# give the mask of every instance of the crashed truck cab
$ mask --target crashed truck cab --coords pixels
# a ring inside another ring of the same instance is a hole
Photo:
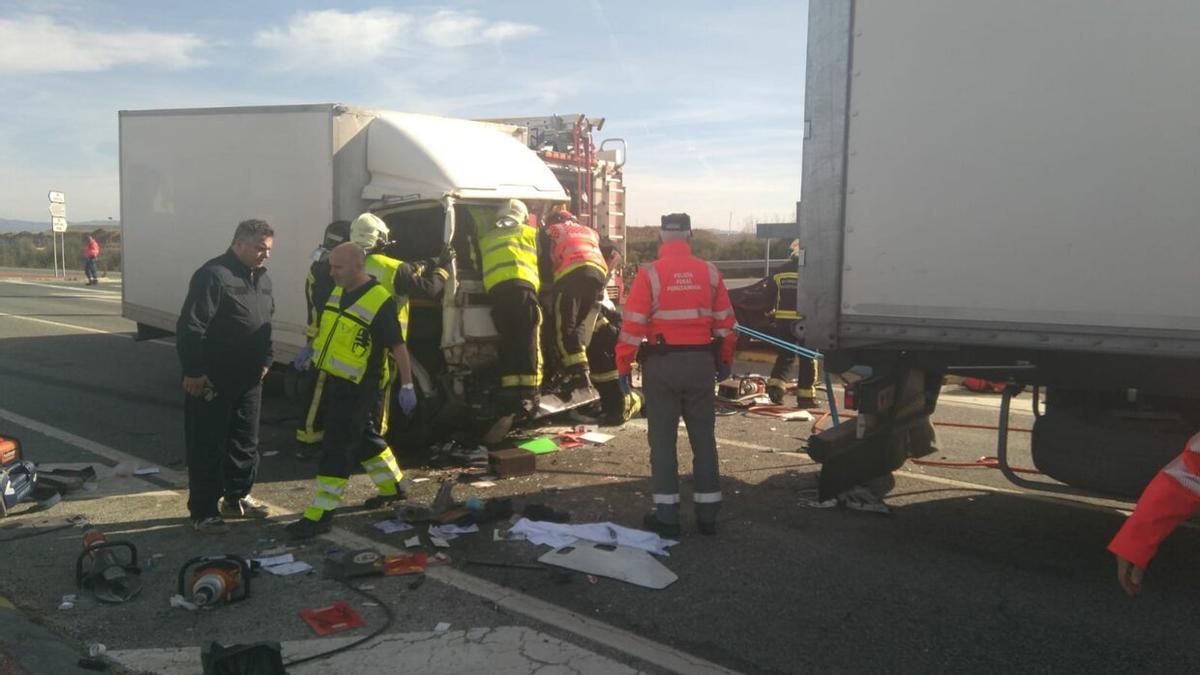
[[[524,201],[534,219],[569,198],[547,166],[519,140],[520,128],[406,113],[380,113],[367,128],[367,164],[369,179],[361,194],[369,209],[387,222],[394,255],[412,261],[436,257],[448,244],[455,252],[441,305],[440,358],[444,363],[426,363],[437,358],[423,358],[414,344],[414,377],[425,392],[442,391],[448,400],[441,413],[451,419],[469,413],[477,420],[492,417],[489,407],[499,381],[496,360],[501,341],[491,317],[491,309],[483,285],[476,233],[478,219],[493,218],[498,206],[510,198]]]

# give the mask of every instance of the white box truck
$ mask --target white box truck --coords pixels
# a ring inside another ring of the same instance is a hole
[[[1032,437],[1033,460],[1050,478],[1091,491],[1134,496],[1200,424],[1200,85],[1192,72],[1200,59],[1200,4],[1168,1],[1061,0],[1051,3],[998,0],[810,0],[802,197],[798,216],[806,254],[798,297],[806,344],[827,353],[828,370],[868,377],[852,386],[860,413],[856,424],[841,425],[812,439],[810,453],[823,464],[821,486],[825,495],[894,470],[908,458],[930,453],[937,442],[929,421],[945,373],[962,373],[1015,384],[1003,398],[998,452],[1005,466],[1007,408],[1016,385],[1029,385],[1037,418]],[[1005,468],[1009,478],[1026,486],[1065,491],[1063,485],[1023,481]]]
[[[424,391],[438,390],[470,398],[475,420],[488,417],[487,408],[497,339],[475,261],[478,257],[469,206],[496,206],[509,198],[522,199],[536,215],[569,198],[552,172],[524,142],[526,131],[516,126],[356,108],[335,104],[126,111],[119,112],[121,216],[123,231],[123,315],[137,322],[141,335],[173,330],[193,270],[228,247],[236,223],[248,218],[263,218],[276,229],[274,250],[268,263],[277,305],[273,326],[278,360],[288,360],[305,345],[306,310],[304,288],[312,251],[321,243],[326,225],[372,211],[388,222],[394,240],[403,243],[402,257],[411,261],[436,256],[448,242],[458,254],[443,301],[441,351],[446,361],[434,372],[417,364],[415,376]]]

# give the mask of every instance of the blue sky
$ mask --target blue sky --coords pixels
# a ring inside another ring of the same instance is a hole
[[[807,2],[603,2],[596,0],[507,3],[466,1],[435,4],[369,2],[153,2],[0,0],[0,183],[0,217],[44,220],[47,189],[66,191],[71,220],[100,219],[118,214],[117,111],[123,109],[328,102],[470,118],[580,112],[608,119],[598,138],[623,137],[630,147],[626,171],[630,224],[655,224],[660,213],[684,210],[703,226],[739,228],[755,220],[792,219],[800,185]]]

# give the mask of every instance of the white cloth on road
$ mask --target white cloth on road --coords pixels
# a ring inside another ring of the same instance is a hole
[[[656,555],[668,556],[667,547],[677,544],[675,540],[664,539],[651,532],[628,528],[608,522],[574,525],[532,520],[523,517],[509,531],[509,536],[520,535],[535,544],[546,544],[556,548],[570,545],[579,539],[605,544],[622,545],[640,549]]]

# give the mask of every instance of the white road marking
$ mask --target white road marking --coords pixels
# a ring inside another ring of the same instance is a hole
[[[683,674],[724,673],[736,672],[673,648],[522,593],[446,567],[432,567],[427,570],[428,576],[450,586],[483,598],[509,610],[556,627],[567,632],[606,646],[670,671]],[[142,461],[129,454],[1,408],[0,418],[119,463]],[[395,554],[403,551],[336,526],[327,537],[348,548],[371,548],[387,554]],[[160,476],[175,478],[179,473],[164,468]],[[282,507],[267,503],[268,507],[279,513],[287,513]]]
[[[0,312],[0,317],[6,317],[18,319],[66,328],[90,333],[107,335],[118,338],[128,340],[133,339],[130,335],[120,332],[93,328],[76,324],[61,322],[34,317],[30,317],[4,312]],[[168,342],[163,339],[153,339],[143,341],[171,347],[176,345],[172,342]]]
[[[78,287],[67,286],[17,279],[4,279],[0,278],[0,283],[7,283],[73,291],[83,297],[100,296],[98,297],[114,298],[120,301],[121,295],[120,291],[110,291],[102,290],[84,291]]]
[[[147,465],[146,461],[111,447],[5,409],[0,408],[0,418],[12,423],[110,460],[116,463],[136,466]],[[179,472],[163,467],[157,476],[173,483],[182,481],[185,477]]]

